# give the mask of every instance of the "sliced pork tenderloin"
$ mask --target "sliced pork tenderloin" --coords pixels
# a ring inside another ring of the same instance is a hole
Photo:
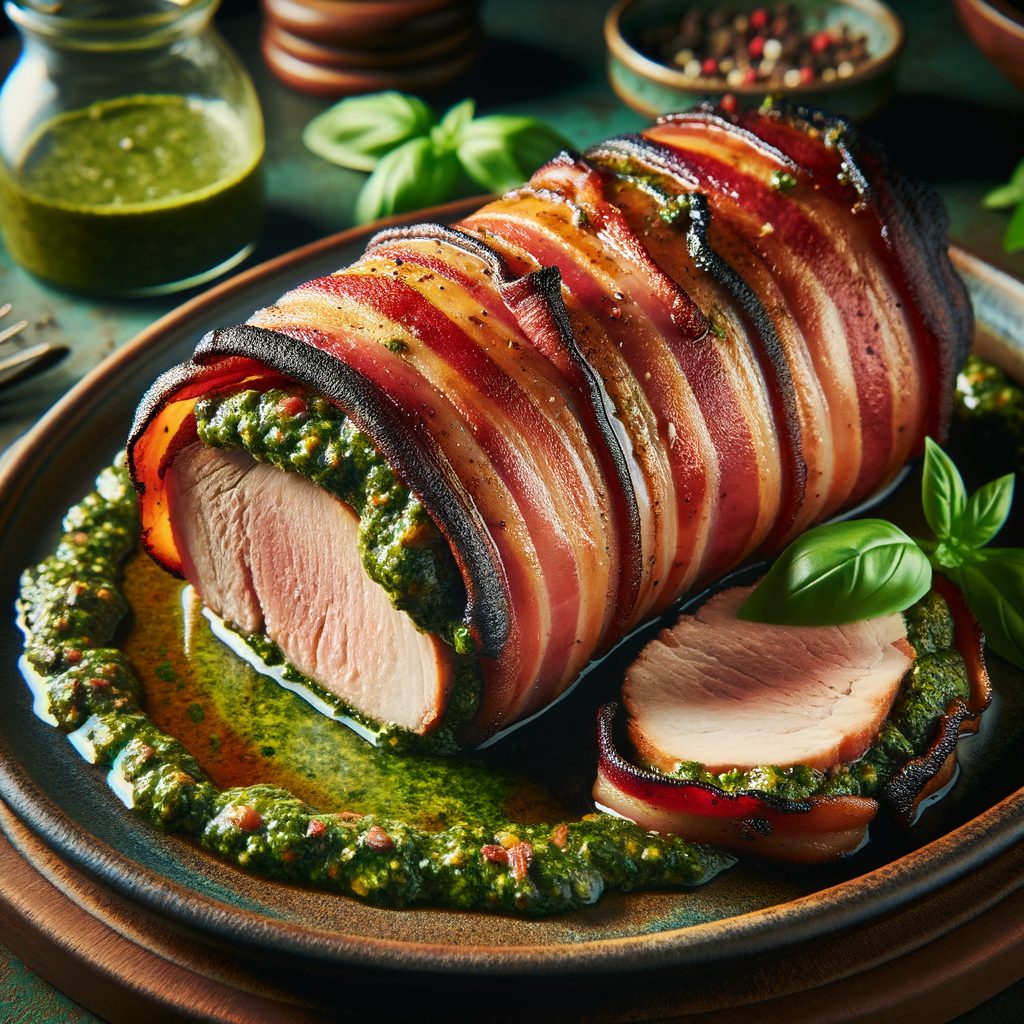
[[[711,773],[751,769],[759,765],[807,765],[822,771],[861,758],[875,739],[915,658],[901,614],[894,614],[842,626],[814,627],[766,625],[738,620],[735,615],[753,588],[733,588],[710,599],[693,615],[687,615],[649,644],[627,672],[622,698],[630,714],[629,734],[641,757],[660,771],[673,772],[680,762],[699,762]]]
[[[455,675],[455,652],[438,637],[418,631],[410,616],[393,608],[384,589],[369,578],[362,565],[358,543],[359,518],[350,507],[296,473],[286,473],[243,452],[229,452],[195,444],[181,450],[165,475],[174,541],[182,557],[182,571],[207,606],[246,633],[263,631],[300,672],[370,717],[423,734],[440,723]]]

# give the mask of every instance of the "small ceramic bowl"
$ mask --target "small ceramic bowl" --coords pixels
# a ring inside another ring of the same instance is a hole
[[[1024,90],[1024,13],[1002,0],[955,0],[956,11],[968,33],[987,58],[1020,89]]]
[[[615,92],[629,107],[652,119],[662,114],[690,109],[704,98],[733,94],[741,108],[758,106],[768,93],[779,95],[780,88],[759,83],[727,88],[717,79],[694,78],[643,53],[638,44],[643,32],[681,19],[691,5],[683,0],[619,0],[606,16],[605,34],[608,51],[608,77]],[[881,106],[892,92],[896,61],[906,39],[902,23],[891,9],[877,0],[795,0],[795,5],[815,24],[827,28],[844,20],[853,32],[867,36],[868,57],[851,75],[828,82],[819,80],[780,91],[790,100],[853,118],[863,118]],[[748,0],[731,6],[746,13],[768,5],[762,0]]]

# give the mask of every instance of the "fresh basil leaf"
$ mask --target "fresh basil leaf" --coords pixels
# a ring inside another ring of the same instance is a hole
[[[932,571],[926,555],[906,534],[890,522],[876,519],[865,519],[820,526],[804,533],[786,548],[738,612],[739,619],[787,625],[838,625],[904,610],[925,595],[931,586]]]
[[[925,517],[932,530],[940,541],[959,536],[966,502],[966,493],[960,473],[950,458],[930,437],[926,437],[922,491],[922,499]]]
[[[550,127],[532,118],[504,115],[494,115],[476,119],[464,128],[458,146],[458,157],[467,174],[477,183],[490,191],[501,193],[522,184],[539,167],[569,145],[565,139]]]
[[[1000,209],[1012,207],[1024,201],[1024,182],[1018,183],[1012,181],[996,188],[985,195],[982,202],[985,207],[991,209]]]
[[[391,91],[345,99],[309,122],[303,133],[303,143],[314,153],[336,164],[361,171],[373,171],[382,157],[397,146],[413,138],[428,135],[435,122],[429,107],[419,98]]]
[[[1012,216],[1006,230],[1003,241],[1004,249],[1007,253],[1012,254],[1024,250],[1024,200],[1017,207]]]
[[[985,634],[986,644],[999,654],[1019,667],[1024,667],[1024,550],[984,548],[968,554],[960,568],[944,571],[963,591],[966,601],[978,620]]]
[[[995,189],[987,194],[982,201],[984,206],[991,209],[1007,208],[1024,201],[1024,159],[1017,166],[1008,183]]]
[[[1011,473],[987,484],[977,490],[967,502],[958,539],[962,545],[971,548],[979,548],[988,543],[1001,529],[1009,513],[1013,500],[1015,476]]]
[[[475,100],[467,99],[453,107],[445,114],[440,123],[431,130],[431,139],[438,148],[449,150],[456,150],[466,127],[472,122],[475,110]]]
[[[428,138],[416,138],[391,151],[379,163],[357,197],[354,213],[356,223],[363,223],[394,213],[405,212],[441,202],[448,197],[458,178],[459,166],[455,153],[439,151]]]

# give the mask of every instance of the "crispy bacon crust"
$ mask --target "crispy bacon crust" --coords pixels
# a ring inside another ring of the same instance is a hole
[[[865,838],[868,825],[879,809],[879,800],[850,796],[814,797],[796,802],[751,790],[728,793],[703,782],[672,777],[638,767],[621,757],[612,734],[618,705],[610,702],[601,708],[598,719],[599,765],[593,795],[599,806],[651,829],[767,858],[809,863],[835,859],[856,850]],[[927,753],[903,765],[880,794],[881,801],[899,822],[911,823],[921,802],[954,778],[956,742],[960,735],[976,731],[978,720],[991,701],[992,690],[984,660],[984,637],[957,586],[936,574],[933,585],[946,600],[954,621],[954,646],[964,658],[971,692],[967,700],[955,699],[937,724],[935,738]]]
[[[846,124],[797,110],[728,116],[705,109],[663,120],[641,135],[612,140],[581,156],[562,153],[525,184],[450,229],[430,224],[382,232],[355,265],[295,289],[244,325],[208,334],[190,362],[163,375],[143,401],[129,442],[129,465],[141,496],[145,545],[169,571],[181,571],[169,528],[162,474],[177,450],[196,437],[191,405],[205,391],[301,382],[340,406],[420,499],[448,540],[468,586],[466,619],[483,651],[484,700],[467,738],[479,740],[547,705],[568,686],[586,663],[677,598],[759,551],[775,550],[801,530],[866,496],[890,480],[930,433],[941,439],[948,424],[953,379],[970,343],[970,306],[945,256],[945,224],[928,193],[893,178]]]

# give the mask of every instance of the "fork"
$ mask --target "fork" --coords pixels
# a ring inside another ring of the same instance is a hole
[[[28,326],[28,321],[23,319],[5,328],[0,331],[0,390],[50,368],[67,356],[70,350],[67,346],[54,345],[44,342],[14,351],[4,358],[2,353],[3,347],[13,339]],[[0,320],[13,310],[10,302],[0,305]]]

